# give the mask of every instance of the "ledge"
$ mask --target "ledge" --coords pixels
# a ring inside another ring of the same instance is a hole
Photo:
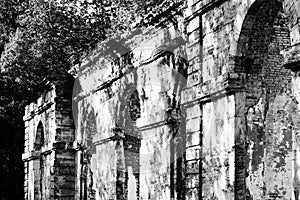
[[[283,67],[287,69],[289,69],[293,71],[300,71],[300,43],[298,43],[285,50],[281,51],[281,53],[284,57]]]
[[[38,159],[40,157],[41,153],[33,150],[29,152],[27,152],[22,154],[22,160],[25,162],[29,162],[29,161]]]
[[[199,103],[209,101],[220,96],[223,96],[229,93],[241,91],[244,89],[245,81],[245,74],[243,73],[237,73],[231,72],[219,76],[215,78],[193,87],[188,88],[182,93],[183,105],[187,106],[191,104]],[[189,96],[188,97],[192,96],[194,98],[190,99],[185,99],[185,96]]]
[[[211,10],[227,1],[228,0],[209,0],[205,2],[202,2],[202,4],[200,8],[201,9],[199,9],[191,15],[189,16],[185,19],[185,23],[188,23],[196,17],[204,14],[210,11]]]
[[[51,107],[55,102],[54,97],[51,101],[41,105],[34,110],[29,113],[25,113],[27,114],[23,117],[23,121],[30,121],[33,117],[34,119],[34,116],[38,115],[44,112],[50,108],[51,108]]]
[[[28,162],[32,160],[35,160],[39,158],[43,155],[48,155],[59,150],[67,150],[71,151],[76,150],[73,148],[73,144],[68,143],[63,141],[56,141],[54,142],[49,143],[46,145],[41,147],[41,150],[32,150],[28,152],[26,152],[22,154],[22,158],[23,162]]]

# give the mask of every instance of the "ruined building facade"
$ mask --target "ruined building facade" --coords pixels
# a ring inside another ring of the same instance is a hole
[[[221,200],[238,199],[278,199],[295,200],[300,199],[300,112],[300,0],[186,0],[184,1],[166,1],[153,13],[145,16],[142,28],[137,28],[118,39],[111,39],[103,42],[85,59],[81,66],[73,70],[75,79],[67,78],[49,84],[50,88],[36,101],[27,106],[24,118],[25,124],[25,145],[23,157],[25,169],[25,199],[94,199],[109,200],[118,199],[162,200],[217,199]]]

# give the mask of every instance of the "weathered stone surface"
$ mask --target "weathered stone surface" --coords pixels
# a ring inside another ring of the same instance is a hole
[[[23,158],[25,162],[25,199],[51,199],[66,198],[74,199],[75,177],[75,155],[68,147],[74,140],[74,126],[72,116],[71,97],[72,79],[65,79],[65,82],[62,81],[56,84],[51,84],[51,90],[45,93],[35,102],[27,106],[24,118],[26,125],[25,138],[28,138],[25,143]],[[62,101],[64,106],[60,106]],[[62,126],[65,128],[56,128]]]
[[[56,87],[46,93],[34,103],[27,106],[25,113],[25,151],[23,157],[26,168],[25,188],[26,199],[33,199],[42,193],[46,199],[146,199],[172,200],[196,199],[300,199],[299,157],[299,118],[300,87],[299,68],[300,58],[298,48],[300,40],[299,22],[300,0],[267,1],[259,0],[185,0],[177,7],[170,4],[166,11],[170,21],[165,16],[154,13],[147,27],[137,30],[118,41],[110,39],[100,44],[84,61],[76,77],[73,92],[62,82]],[[36,133],[40,120],[44,126],[44,138],[37,141]]]

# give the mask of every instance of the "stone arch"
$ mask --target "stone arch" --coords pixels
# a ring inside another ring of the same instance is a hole
[[[117,193],[117,198],[122,198],[126,199],[129,191],[132,187],[129,182],[128,169],[131,167],[133,170],[133,175],[137,181],[133,186],[137,189],[134,191],[130,191],[139,196],[139,192],[137,188],[139,187],[139,175],[140,171],[139,166],[139,144],[140,146],[139,130],[136,124],[137,121],[140,117],[141,111],[141,93],[138,89],[136,84],[137,80],[137,74],[135,69],[129,75],[122,79],[122,87],[120,91],[117,95],[119,100],[115,114],[115,125],[114,134],[116,138],[117,144],[116,142],[117,162],[117,185],[116,189]],[[123,139],[118,138],[120,135]]]
[[[83,109],[82,117],[83,115],[83,119],[81,122],[81,132],[80,139],[82,140],[82,144],[84,148],[90,151],[92,151],[93,147],[92,141],[93,139],[93,137],[97,132],[96,115],[93,107],[89,105],[87,105],[87,107],[84,111]]]
[[[131,187],[137,190],[136,196],[140,196],[138,191],[142,191],[139,184],[140,180],[140,150],[139,126],[139,122],[144,129],[149,129],[155,124],[154,131],[151,129],[151,134],[164,134],[164,137],[169,137],[169,127],[165,123],[177,120],[175,114],[179,113],[180,109],[180,93],[183,88],[181,82],[185,82],[186,79],[176,81],[180,73],[185,73],[187,66],[184,56],[179,56],[184,48],[177,47],[172,55],[169,46],[161,45],[161,49],[148,55],[147,49],[143,50],[136,49],[133,54],[138,55],[142,50],[142,65],[136,68],[132,68],[130,59],[125,58],[115,64],[108,63],[112,66],[112,71],[107,80],[105,76],[98,78],[101,84],[92,94],[78,101],[79,117],[78,130],[84,127],[81,124],[83,111],[88,109],[87,103],[95,108],[97,128],[98,134],[93,137],[93,143],[95,144],[96,152],[91,158],[91,171],[93,178],[96,197],[108,199],[115,195],[117,199],[122,199],[127,196],[136,195],[126,192],[130,189],[128,181],[135,184]],[[147,108],[147,116],[146,120],[140,118],[141,108],[145,108],[147,98],[151,97],[152,93],[159,93],[154,97],[158,97],[155,102],[148,103]],[[145,85],[150,85],[154,82],[158,82],[160,87],[167,87],[169,93],[164,93],[148,87],[144,92]],[[165,182],[164,188],[159,188],[162,194],[168,194],[168,184],[162,178],[170,179],[168,173],[165,177],[161,174],[160,182]],[[163,144],[158,136],[154,143],[160,144],[159,148],[164,148]],[[165,109],[170,113],[167,120],[166,118]],[[171,77],[171,80],[166,80],[165,75]],[[149,110],[155,106],[156,112],[151,113],[154,109]],[[156,156],[151,156],[151,164]],[[149,177],[147,175],[144,182],[148,181]],[[121,62],[127,62],[128,59],[130,61],[126,65]],[[159,108],[161,103],[165,110]],[[84,80],[81,82],[84,91]],[[169,101],[168,109],[165,101]],[[137,181],[131,181],[134,176]],[[170,39],[167,44],[174,42]],[[153,186],[158,185],[158,183],[152,183]],[[157,77],[152,74],[157,72]],[[179,166],[181,162],[175,162]],[[146,168],[147,163],[142,166]],[[154,147],[150,142],[145,141]],[[183,152],[178,151],[178,155]],[[149,194],[153,187],[149,189]],[[175,179],[179,180],[178,175]],[[101,159],[109,157],[109,159]],[[151,125],[150,128],[146,125]]]
[[[36,151],[40,151],[42,146],[45,144],[45,135],[43,123],[40,121],[38,124],[36,131],[35,137],[34,148]]]
[[[40,200],[38,199],[43,199],[43,187],[44,167],[44,160],[42,155],[41,154],[42,146],[44,146],[45,142],[45,138],[44,127],[42,122],[39,122],[37,127],[35,136],[34,149],[37,156],[35,160],[33,161],[34,179],[34,199]]]
[[[245,74],[244,90],[236,94],[236,102],[240,102],[236,106],[237,125],[235,146],[236,150],[236,189],[236,199],[274,199],[278,198],[289,199],[293,199],[294,191],[293,192],[292,167],[293,163],[292,159],[293,155],[292,148],[292,131],[291,126],[292,122],[291,111],[293,106],[293,102],[291,98],[291,75],[290,71],[282,67],[283,59],[281,51],[290,46],[290,42],[289,21],[284,12],[282,3],[276,0],[265,1],[256,0],[249,9],[244,19],[237,46],[237,54],[234,72]]]
[[[93,173],[91,169],[91,158],[95,153],[95,147],[93,144],[93,138],[97,131],[96,117],[95,113],[94,108],[89,105],[88,105],[86,110],[84,110],[83,116],[84,120],[82,121],[81,122],[81,133],[82,133],[80,137],[82,141],[81,152],[79,157],[81,166],[80,169],[80,181],[79,181],[80,189],[79,196],[80,194],[80,199],[94,199],[95,197],[94,184]]]

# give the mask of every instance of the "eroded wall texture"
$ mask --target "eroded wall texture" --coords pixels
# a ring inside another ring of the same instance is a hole
[[[62,81],[58,81],[52,84],[49,83],[48,91],[43,93],[39,99],[26,107],[24,119],[25,123],[25,144],[23,158],[25,169],[24,168],[25,176],[24,188],[25,194],[25,199],[74,199],[75,191],[75,155],[72,149],[72,144],[74,140],[74,125],[72,117],[72,103],[71,99],[73,83],[72,78],[64,76]]]
[[[25,190],[29,199],[39,195],[39,191],[51,191],[52,185],[56,185],[53,194],[71,194],[70,199],[104,199],[179,200],[216,199],[220,200],[239,199],[299,199],[300,178],[299,173],[299,97],[300,35],[299,30],[300,0],[255,0],[211,0],[193,1],[188,0],[175,3],[165,2],[160,13],[153,13],[145,18],[147,27],[138,28],[130,34],[124,35],[119,39],[111,38],[103,42],[87,57],[76,72],[72,98],[72,117],[70,109],[70,100],[61,100],[39,112],[34,111],[35,103],[31,104],[25,118],[27,138],[25,153],[35,148],[34,141],[38,141],[32,130],[39,132],[38,121],[43,121],[45,133],[53,131],[50,141],[61,141],[55,151],[44,156],[24,156],[28,172]],[[46,192],[47,198],[61,198]],[[47,179],[43,177],[49,177],[49,184],[43,184]],[[64,185],[68,180],[71,185]],[[75,132],[72,126],[74,120]],[[34,115],[29,112],[39,113]]]
[[[139,45],[126,55],[112,63],[103,59],[105,68],[94,68],[92,72],[87,72],[78,79],[78,83],[81,93],[74,95],[80,99],[75,103],[78,110],[78,130],[76,140],[83,140],[82,144],[88,149],[95,149],[89,153],[91,157],[89,169],[92,176],[87,177],[87,182],[94,182],[89,187],[94,194],[85,194],[97,199],[112,199],[116,198],[125,199],[129,198],[152,199],[168,199],[177,195],[175,188],[180,178],[176,179],[170,174],[181,173],[182,157],[183,152],[176,152],[174,147],[183,145],[182,133],[184,129],[182,120],[180,100],[182,91],[186,84],[186,75],[187,63],[185,59],[184,45],[172,44],[172,40],[184,40],[171,28],[157,31],[149,30],[151,38],[146,41],[148,44]],[[86,96],[80,97],[80,94],[84,95],[85,88],[94,91]],[[106,86],[97,90],[99,83]],[[111,76],[115,76],[115,81],[111,83]],[[139,35],[133,39],[141,39]],[[83,173],[78,169],[78,174]],[[88,127],[96,127],[91,129]]]

